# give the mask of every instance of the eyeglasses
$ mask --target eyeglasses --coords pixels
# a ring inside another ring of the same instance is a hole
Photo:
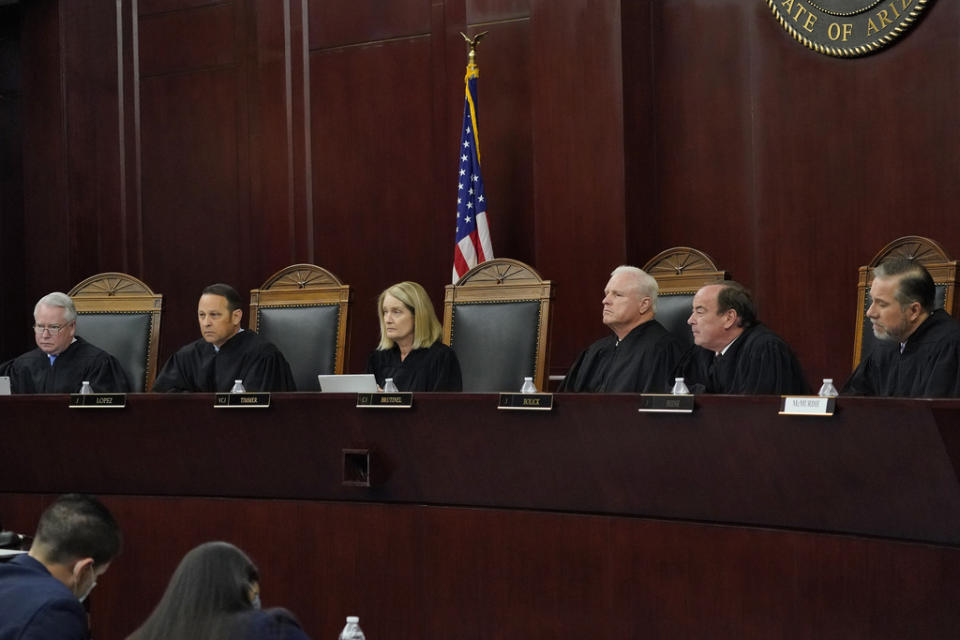
[[[57,336],[61,331],[71,324],[69,323],[62,325],[55,324],[47,325],[43,325],[37,324],[33,325],[35,333],[39,335],[48,332],[52,336]]]

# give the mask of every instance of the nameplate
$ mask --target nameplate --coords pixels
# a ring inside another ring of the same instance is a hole
[[[408,409],[412,407],[413,400],[413,396],[412,392],[400,392],[396,393],[359,393],[357,396],[357,402],[356,406],[359,408],[381,408]]]
[[[126,394],[122,393],[94,393],[92,394],[71,394],[69,408],[125,408],[126,400]]]
[[[529,410],[550,411],[553,407],[553,393],[499,393],[498,410]]]
[[[642,412],[667,413],[692,413],[694,409],[694,400],[695,396],[691,394],[678,395],[670,394],[642,394],[640,397],[641,406],[637,411]]]
[[[217,393],[215,397],[215,408],[268,408],[270,404],[271,393]]]
[[[832,416],[835,410],[836,401],[836,397],[804,396],[782,396],[781,408],[778,414],[783,415]]]

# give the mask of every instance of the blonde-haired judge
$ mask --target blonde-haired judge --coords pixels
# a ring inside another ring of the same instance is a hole
[[[421,392],[426,391],[462,391],[461,371],[455,352],[440,341],[441,327],[429,296],[421,285],[414,282],[406,281],[391,286],[384,290],[378,298],[378,311],[381,333],[380,343],[368,359],[367,372],[375,375],[378,386],[383,389],[386,378],[392,378],[399,391]]]

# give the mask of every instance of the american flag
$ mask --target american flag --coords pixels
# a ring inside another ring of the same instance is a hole
[[[452,283],[456,282],[471,268],[494,257],[487,219],[487,206],[484,186],[481,174],[476,112],[478,71],[476,64],[472,60],[468,63],[465,78],[465,101],[459,161],[456,231]]]

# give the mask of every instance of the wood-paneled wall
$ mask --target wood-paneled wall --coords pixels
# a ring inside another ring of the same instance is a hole
[[[856,269],[888,241],[905,234],[929,235],[960,256],[960,225],[953,223],[960,165],[960,4],[936,1],[903,40],[873,56],[848,60],[824,57],[796,43],[757,0],[251,0],[34,0],[19,5],[22,76],[19,135],[4,139],[4,157],[22,157],[22,206],[5,186],[0,252],[4,265],[4,299],[20,305],[102,270],[129,271],[166,296],[160,359],[196,336],[194,307],[202,286],[224,280],[245,292],[286,264],[307,260],[327,267],[355,288],[351,371],[360,371],[377,337],[374,301],[381,288],[403,278],[423,282],[438,306],[451,269],[456,159],[465,57],[460,31],[490,31],[479,50],[481,141],[495,252],[530,263],[558,285],[552,356],[553,373],[561,373],[585,344],[603,334],[599,298],[610,268],[624,262],[641,264],[664,248],[682,244],[702,249],[757,293],[762,318],[794,345],[810,379],[847,377],[854,332]],[[3,313],[3,358],[30,347],[27,309],[15,318]]]

